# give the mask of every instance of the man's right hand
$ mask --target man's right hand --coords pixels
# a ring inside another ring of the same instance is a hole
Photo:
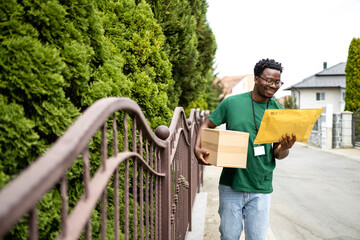
[[[205,157],[209,155],[209,152],[208,152],[201,148],[201,137],[202,129],[205,128],[214,128],[217,126],[213,123],[207,118],[198,130],[195,142],[194,153],[196,157],[199,164],[206,165],[211,165],[205,159]]]
[[[206,151],[198,147],[195,147],[194,149],[194,153],[196,157],[199,164],[206,165],[212,165],[206,161],[205,158],[205,157],[209,155],[209,152]]]

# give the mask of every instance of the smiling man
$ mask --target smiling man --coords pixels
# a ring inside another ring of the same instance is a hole
[[[203,128],[214,128],[226,122],[226,129],[235,131],[248,132],[249,138],[246,169],[227,168],[223,168],[219,183],[219,213],[221,220],[220,227],[221,239],[230,240],[238,240],[244,228],[246,240],[265,240],[269,223],[269,215],[272,187],[273,171],[275,167],[275,158],[282,159],[288,156],[289,150],[296,141],[296,136],[283,136],[278,143],[270,144],[254,145],[254,141],[261,123],[264,113],[266,109],[279,109],[283,107],[271,98],[273,97],[282,84],[281,79],[282,68],[281,64],[272,59],[262,59],[255,65],[254,72],[254,79],[255,83],[253,91],[229,97],[222,101],[219,105],[199,129],[195,145],[194,152],[200,164],[208,165],[204,157],[210,154],[201,148],[201,132]],[[244,219],[244,227],[242,222]]]

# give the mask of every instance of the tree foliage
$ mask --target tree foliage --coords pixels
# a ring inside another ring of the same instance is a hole
[[[170,107],[173,108],[178,105],[188,107],[189,103],[199,98],[206,87],[207,83],[214,78],[208,78],[208,72],[212,67],[214,57],[216,49],[216,44],[214,36],[206,20],[207,3],[203,0],[176,0],[178,1],[168,0],[163,1],[157,0],[148,0],[153,10],[155,17],[162,27],[165,37],[165,49],[172,65],[172,74],[174,81],[174,85],[168,90],[169,102]]]
[[[348,56],[347,62],[345,70],[346,75],[345,104],[345,110],[354,112],[358,109],[360,109],[360,91],[359,93],[360,85],[360,39],[356,38],[353,38],[349,47]]]
[[[220,82],[215,83],[214,81],[215,77],[212,70],[209,70],[207,77],[209,80],[207,83],[205,88],[197,100],[191,102],[185,110],[185,111],[188,116],[192,108],[195,108],[206,109],[210,111],[214,111],[216,107],[217,107],[221,100],[219,97],[222,92],[223,87]]]
[[[298,107],[296,103],[296,97],[288,96],[287,95],[284,99],[284,108],[287,109],[297,109]]]
[[[122,87],[122,91],[117,92],[112,96],[128,96],[136,100],[145,114],[153,128],[162,124],[166,125],[171,117],[171,112],[168,104],[167,91],[169,87],[173,85],[173,80],[171,76],[171,64],[163,48],[165,38],[161,29],[154,18],[150,6],[143,1],[136,5],[134,1],[129,1],[122,0],[118,1],[105,1],[99,4],[103,21],[104,29],[104,36],[108,45],[117,53],[117,59],[109,59],[106,61],[115,63],[121,71],[120,78],[114,78],[114,87],[104,82],[104,76],[101,74],[96,83],[104,85],[110,91],[117,88]],[[91,90],[92,94],[96,94],[100,91],[95,90]],[[90,103],[93,101],[86,101]]]
[[[216,101],[216,94],[211,86],[213,75],[211,69],[216,47],[215,39],[205,17],[207,5],[205,0],[149,1],[119,0],[50,0],[46,1],[16,0],[0,1],[0,160],[0,187],[7,183],[45,151],[76,119],[85,109],[100,98],[112,96],[130,97],[139,104],[153,129],[159,125],[168,125],[171,119],[171,109],[180,104],[185,107],[191,103],[202,102],[210,108]],[[60,195],[58,189],[54,188],[40,200],[38,207],[40,239],[53,239],[59,230],[60,222]],[[82,160],[77,160],[67,174],[69,189],[69,207],[72,208],[83,192]],[[100,165],[100,136],[96,135],[90,144],[92,175]],[[27,231],[26,221],[21,221],[7,238],[24,239]],[[94,238],[98,238],[100,213],[95,209],[92,215],[92,229]],[[113,226],[109,220],[108,233],[113,235]],[[108,211],[113,211],[113,207],[109,202]],[[108,188],[109,195],[114,190]]]

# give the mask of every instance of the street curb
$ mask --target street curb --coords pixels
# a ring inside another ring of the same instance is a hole
[[[207,197],[208,193],[206,192],[201,192],[197,194],[196,195],[193,206],[192,211],[192,231],[187,233],[186,237],[184,238],[187,240],[203,240],[205,224],[206,209],[207,203]]]
[[[350,158],[354,160],[360,161],[360,148],[356,147],[350,148],[341,148],[323,149],[308,143],[295,142],[297,143],[294,143],[302,147],[308,148],[334,154],[340,156],[345,156]],[[354,153],[355,151],[355,155]]]
[[[267,236],[267,240],[276,240],[276,238],[273,232],[272,231],[270,225],[268,231]]]

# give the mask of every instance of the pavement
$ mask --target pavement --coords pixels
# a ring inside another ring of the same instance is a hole
[[[193,208],[192,221],[193,222],[192,231],[187,233],[186,240],[215,240],[220,239],[219,227],[220,219],[218,213],[218,183],[222,168],[211,166],[206,166],[204,171],[204,183],[196,197]],[[298,145],[304,147],[312,148],[323,151],[342,156],[346,156],[353,159],[360,161],[360,147],[350,148],[344,148],[325,150],[319,148],[306,143],[295,143]],[[271,229],[271,221],[269,230],[268,228],[267,240],[277,240]],[[242,233],[241,240],[245,239],[244,233]]]

